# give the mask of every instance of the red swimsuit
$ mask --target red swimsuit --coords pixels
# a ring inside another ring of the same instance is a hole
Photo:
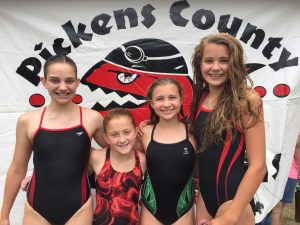
[[[135,159],[136,163],[132,171],[126,172],[119,172],[114,170],[111,165],[110,156],[110,149],[107,149],[106,155],[106,159],[103,167],[97,176],[96,181],[96,207],[94,215],[94,225],[137,225],[139,221],[138,204],[139,195],[142,178],[143,174],[138,153],[137,151],[134,151],[135,155]]]

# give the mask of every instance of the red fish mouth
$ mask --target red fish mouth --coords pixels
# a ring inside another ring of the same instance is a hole
[[[187,74],[178,74],[156,73],[139,70],[135,68],[134,69],[120,66],[106,60],[102,60],[88,71],[81,80],[81,82],[89,87],[92,92],[96,92],[103,96],[111,97],[112,98],[100,102],[98,101],[92,108],[98,111],[103,111],[118,107],[123,107],[130,109],[137,109],[145,106],[148,87],[156,80],[163,77],[169,77],[174,78],[180,82],[187,90],[191,88],[191,80]]]

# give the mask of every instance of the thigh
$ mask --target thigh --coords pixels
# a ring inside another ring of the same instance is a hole
[[[142,203],[140,218],[140,225],[150,225],[148,224],[155,225],[164,225],[158,221],[146,208]]]
[[[32,208],[27,201],[26,201],[24,209],[23,225],[51,225],[48,221]]]
[[[250,204],[248,204],[242,213],[239,219],[235,225],[254,225],[255,223],[255,217],[252,209]],[[226,209],[227,210],[231,203],[231,201],[227,201],[220,206],[216,215],[216,217],[220,216],[225,213]]]
[[[71,217],[65,225],[91,225],[93,220],[93,207],[92,198],[90,195],[90,197],[86,203]]]
[[[175,225],[195,225],[196,223],[195,216],[195,212],[194,214],[195,210],[193,206],[189,211],[180,218],[174,223],[172,224]]]

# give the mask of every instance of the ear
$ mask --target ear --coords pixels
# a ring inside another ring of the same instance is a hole
[[[153,104],[152,100],[149,100],[149,104],[151,107],[152,108],[153,108]]]
[[[105,133],[103,133],[104,140],[105,140],[108,145],[110,145],[110,143],[109,139]]]
[[[46,78],[44,77],[40,77],[40,80],[43,86],[47,89],[46,82]]]
[[[78,78],[77,77],[76,82],[77,87],[78,87],[80,83],[80,79]]]

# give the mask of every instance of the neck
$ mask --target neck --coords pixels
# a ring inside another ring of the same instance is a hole
[[[177,127],[181,124],[181,122],[177,117],[175,118],[174,118],[170,120],[165,120],[161,118],[160,119],[157,125],[159,125],[159,126],[164,128],[165,129],[173,129]]]
[[[224,88],[225,87],[209,87],[209,90],[208,95],[212,97],[215,97],[216,100],[218,97],[222,92]]]
[[[115,160],[119,162],[123,162],[127,161],[132,158],[132,156],[134,152],[132,149],[129,153],[125,154],[121,154],[117,151],[112,149],[111,147],[110,149],[110,157],[111,157]]]
[[[77,109],[77,105],[71,102],[66,104],[58,104],[54,102],[52,102],[47,106],[49,107],[47,107],[49,111],[60,113],[66,112],[69,113],[70,111],[75,109],[76,107]]]

